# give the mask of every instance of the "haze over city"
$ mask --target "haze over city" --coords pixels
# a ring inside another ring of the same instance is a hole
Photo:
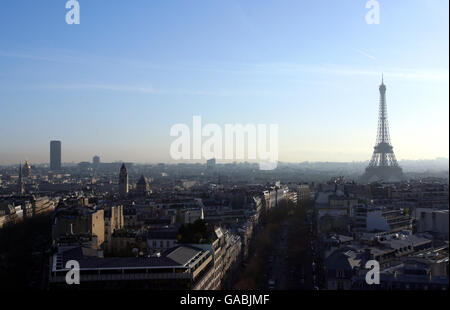
[[[24,297],[36,304],[98,307],[83,297],[86,291],[102,309],[123,299],[127,306],[140,303],[138,295],[142,292],[142,302],[153,307],[160,303],[166,308],[195,305],[214,309],[223,305],[255,307],[282,304],[307,305],[306,296],[320,302],[355,304],[349,290],[367,297],[359,308],[377,301],[385,308],[387,296],[403,290],[400,309],[420,299],[436,305],[438,295],[447,296],[449,277],[449,3],[445,0],[183,0],[32,0],[2,0],[0,6],[0,289],[7,299],[22,304]],[[381,298],[371,298],[365,291],[390,291]],[[113,293],[101,298],[93,291]]]
[[[103,161],[170,162],[169,147],[174,138],[169,135],[171,126],[179,122],[192,126],[192,115],[201,115],[204,123],[279,124],[279,160],[292,162],[311,161],[365,161],[370,159],[376,136],[378,105],[378,87],[384,72],[391,137],[398,159],[431,159],[449,156],[448,115],[448,1],[386,1],[382,3],[380,25],[368,25],[365,21],[365,1],[315,1],[310,3],[295,1],[176,1],[166,2],[132,1],[91,1],[82,3],[82,22],[75,27],[66,26],[64,19],[64,6],[51,1],[19,1],[5,2],[6,9],[0,11],[0,103],[2,111],[0,126],[0,164],[15,164],[26,159],[33,163],[49,162],[48,142],[53,139],[63,141],[63,162],[90,161],[93,155],[100,155]]]

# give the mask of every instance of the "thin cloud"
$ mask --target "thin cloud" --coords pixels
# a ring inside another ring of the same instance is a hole
[[[445,82],[449,80],[449,70],[420,69],[400,68],[386,68],[381,71],[377,69],[369,68],[358,68],[342,65],[325,64],[307,65],[302,65],[291,63],[268,63],[266,64],[256,64],[252,66],[258,74],[268,74],[273,75],[275,74],[297,76],[299,74],[312,74],[358,76],[380,76],[381,72],[383,72],[391,78],[404,79]],[[252,71],[250,66],[247,67],[248,72]]]
[[[355,49],[353,50],[360,54],[370,59],[374,60],[378,59],[376,57],[370,54],[365,52],[358,49]]]
[[[59,52],[58,55],[41,55],[19,52],[11,52],[0,50],[0,57],[14,58],[19,59],[23,59],[37,61],[53,62],[68,63],[82,63],[86,61],[81,58],[73,56],[63,52]]]
[[[236,97],[245,96],[249,97],[258,96],[282,96],[286,94],[262,90],[229,90],[225,89],[215,90],[184,90],[186,89],[157,90],[150,86],[135,86],[111,84],[52,84],[50,85],[35,85],[23,88],[21,89],[40,90],[73,91],[81,91],[102,90],[114,92],[120,92],[143,93],[148,94],[171,95],[200,96],[231,97]]]
[[[112,64],[123,67],[150,68],[155,70],[177,72],[181,71],[188,72],[202,72],[220,74],[227,74],[257,76],[267,76],[280,75],[289,76],[295,78],[302,74],[312,74],[363,76],[379,76],[381,71],[378,69],[358,67],[358,68],[344,65],[328,64],[303,64],[284,62],[248,63],[223,62],[210,64],[200,63],[157,64],[139,59],[128,59],[100,57],[90,55],[80,56],[73,51],[63,50],[54,51],[43,55],[36,52],[31,53],[11,52],[0,50],[0,57],[10,57],[37,61],[92,64],[97,65],[101,63],[106,64]],[[393,78],[444,82],[449,80],[449,74],[448,70],[397,68],[382,68],[383,72]],[[157,93],[154,89],[147,87],[124,86],[118,85],[80,85],[76,86],[68,86],[67,89],[77,87],[80,89],[99,89],[123,91],[132,91],[150,93]],[[376,57],[368,53],[357,49],[353,49],[358,53],[372,60],[376,60]],[[206,93],[206,91],[192,91],[195,93]]]
[[[39,89],[65,90],[71,91],[69,90],[103,90],[125,92],[132,92],[149,93],[154,94],[159,92],[152,88],[154,87],[148,86],[135,86],[119,85],[97,84],[70,84],[58,85],[51,85],[37,86],[32,88]]]

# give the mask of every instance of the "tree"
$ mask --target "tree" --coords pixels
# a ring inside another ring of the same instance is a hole
[[[198,219],[193,223],[185,225],[182,225],[179,230],[179,243],[201,243],[208,239],[208,234],[206,222],[204,220]]]

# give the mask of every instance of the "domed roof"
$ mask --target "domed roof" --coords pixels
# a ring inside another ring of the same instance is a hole
[[[20,169],[20,173],[21,173],[26,177],[30,176],[31,172],[31,167],[28,162],[29,161],[25,161],[24,165],[20,168],[18,169]]]

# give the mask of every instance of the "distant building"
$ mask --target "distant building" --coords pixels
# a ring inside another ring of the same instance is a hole
[[[206,165],[208,170],[214,170],[216,163],[216,159],[214,158],[207,160]]]
[[[128,185],[128,173],[125,164],[122,164],[120,171],[119,178],[119,192],[120,196],[125,196],[127,195],[129,190]]]
[[[105,249],[111,252],[112,242],[112,236],[116,230],[118,231],[124,228],[124,223],[125,223],[124,219],[123,206],[121,205],[117,205],[106,209],[104,213],[105,238]]]
[[[444,210],[422,209],[417,219],[417,232],[430,232],[442,234],[448,241],[449,235],[449,210]]]
[[[165,251],[166,250],[176,246],[178,243],[178,230],[174,228],[161,228],[159,229],[152,229],[148,231],[147,236],[147,246],[148,252],[152,254]]]
[[[380,274],[380,285],[368,285],[365,279],[365,275],[360,275],[354,279],[352,287],[353,290],[448,290],[448,275],[436,275],[428,261],[421,262],[421,261],[409,260],[402,263],[382,271]]]
[[[51,141],[50,144],[50,170],[54,171],[62,169],[61,168],[61,141]]]
[[[183,224],[191,224],[198,220],[203,220],[205,217],[203,208],[197,208],[193,209],[186,209],[181,211],[182,215],[182,216],[181,220]]]
[[[411,230],[412,226],[412,220],[409,215],[403,213],[403,211],[399,209],[388,208],[384,207],[373,207],[362,205],[358,205],[353,208],[353,212],[352,216],[353,224],[352,224],[354,232],[395,232],[407,230]]]
[[[329,290],[346,290],[362,288],[367,286],[362,285],[367,271],[365,267],[367,261],[371,260],[375,260],[380,264],[381,274],[397,266],[401,266],[401,263],[410,260],[411,255],[418,255],[432,250],[432,241],[425,238],[412,235],[391,234],[377,237],[380,241],[374,246],[370,246],[350,245],[350,240],[346,241],[347,245],[343,245],[338,248],[331,249],[326,255],[325,262],[326,288]],[[434,274],[440,276],[446,273],[444,261],[434,265]],[[376,284],[372,288],[378,289]],[[445,261],[448,263],[448,256]],[[384,282],[381,279],[380,283]],[[390,288],[395,290],[395,287]]]
[[[9,215],[3,214],[2,213],[0,209],[0,228],[1,228],[7,223],[9,219]]]
[[[184,189],[189,189],[196,185],[197,183],[197,181],[193,180],[181,180],[181,184]]]
[[[350,247],[344,246],[332,252],[325,260],[326,289],[331,290],[349,290],[352,286],[352,279],[370,258],[367,252],[360,252]]]
[[[27,216],[35,216],[40,214],[44,214],[52,211],[55,209],[56,201],[56,199],[52,199],[44,196],[44,197],[33,198],[32,202],[31,200],[32,206],[32,211],[31,215],[27,214]]]
[[[20,164],[19,169],[19,174],[17,186],[17,191],[18,195],[23,195],[25,191],[24,188],[24,186],[22,174],[22,167]]]
[[[0,204],[0,228],[4,225],[8,223],[15,223],[19,221],[20,219],[20,214],[17,214],[17,212],[20,207],[18,208],[10,204],[4,203],[5,204]]]
[[[93,164],[94,166],[98,166],[100,163],[100,157],[98,156],[94,156],[93,159]]]
[[[144,175],[141,175],[141,176],[137,183],[136,188],[136,193],[140,195],[147,195],[150,191],[150,187],[148,182]]]
[[[78,166],[80,169],[81,170],[86,170],[90,169],[92,165],[91,164],[90,162],[80,162],[78,165]]]
[[[130,207],[125,207],[123,211],[124,217],[124,225],[127,229],[128,228],[136,227],[143,224],[143,222],[139,221],[137,213],[137,210],[135,206],[128,206]]]
[[[307,202],[313,199],[311,192],[311,190],[308,184],[300,184],[298,187],[298,200],[302,203]]]
[[[22,168],[22,175],[25,177],[29,177],[31,174],[31,167],[28,162],[29,161],[25,161],[24,166]]]
[[[337,216],[352,216],[353,211],[354,207],[358,205],[358,199],[356,198],[345,196],[342,192],[338,191],[332,191],[322,192],[322,191],[317,193],[315,201],[315,206],[318,212],[319,219],[320,218],[326,215]]]
[[[98,210],[94,208],[82,207],[74,207],[57,210],[53,226],[52,234],[55,241],[62,237],[69,235],[89,235],[93,237],[95,236],[97,240],[97,248],[101,248],[103,244],[105,236],[104,210]]]

